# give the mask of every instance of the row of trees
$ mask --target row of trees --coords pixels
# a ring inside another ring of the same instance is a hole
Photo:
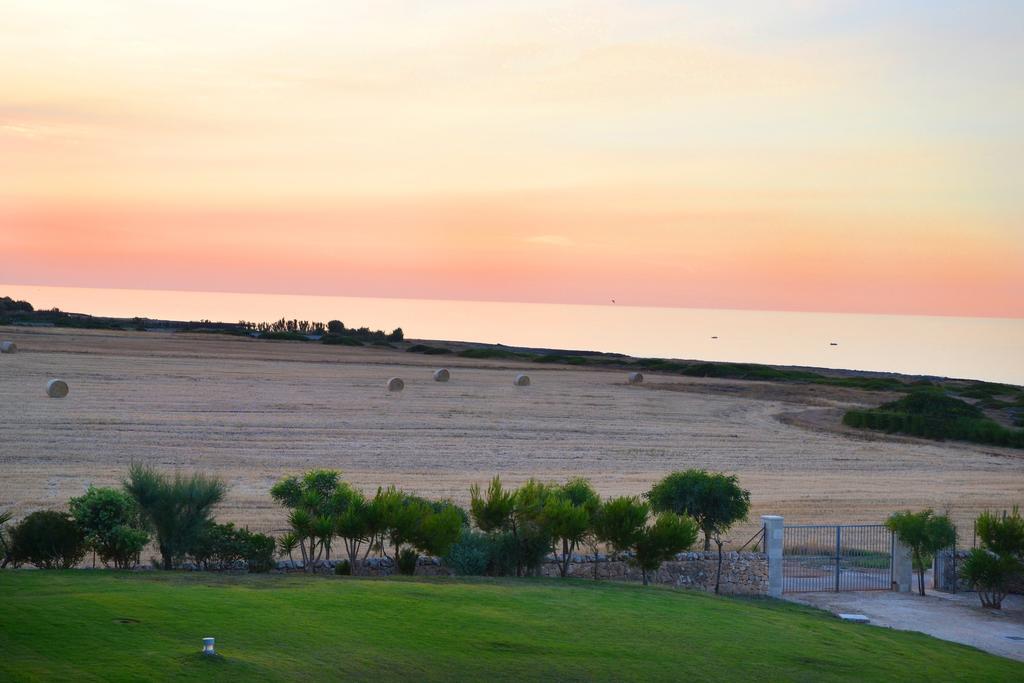
[[[718,548],[720,571],[723,534],[749,511],[749,493],[740,487],[735,477],[695,470],[670,474],[642,497],[624,496],[602,500],[587,480],[578,478],[559,484],[530,480],[517,488],[506,488],[496,476],[485,489],[473,485],[469,513],[449,500],[432,501],[390,486],[369,496],[350,485],[334,470],[314,470],[280,480],[270,489],[272,498],[288,510],[289,530],[278,539],[213,521],[212,511],[226,493],[222,481],[198,474],[170,476],[135,464],[120,489],[95,487],[69,502],[69,513],[42,511],[31,514],[0,539],[5,563],[31,563],[44,568],[76,566],[90,550],[105,565],[123,569],[135,566],[144,547],[152,540],[159,551],[161,567],[170,570],[190,558],[203,568],[229,568],[244,559],[252,572],[269,570],[276,550],[292,559],[298,554],[306,571],[314,571],[334,554],[344,557],[351,572],[362,573],[371,552],[393,560],[401,573],[413,574],[420,553],[442,557],[460,574],[537,575],[546,557],[553,553],[564,578],[574,555],[584,547],[596,556],[602,546],[632,562],[641,572],[645,585],[662,563],[694,544],[702,531],[705,550],[714,542]]]
[[[255,322],[240,320],[237,326],[248,332],[254,332],[263,335],[293,335],[349,337],[366,341],[378,341],[399,342],[404,340],[404,334],[401,328],[395,328],[392,332],[388,333],[382,330],[372,330],[367,327],[347,328],[341,320],[332,320],[326,323],[315,321],[282,318],[273,322]]]
[[[226,568],[243,559],[251,571],[268,571],[274,561],[275,542],[272,537],[235,528],[233,524],[217,524],[212,517],[212,508],[224,498],[225,486],[221,481],[198,474],[169,476],[146,467],[136,465],[131,468],[122,488],[89,488],[85,495],[69,500],[69,512],[35,511],[9,530],[2,528],[11,515],[0,515],[0,551],[3,555],[2,566],[32,564],[40,568],[69,568],[78,565],[90,550],[103,565],[121,569],[130,569],[138,564],[141,552],[151,540],[157,545],[163,568],[171,569],[190,558],[200,566]]]
[[[359,573],[372,552],[394,560],[400,572],[413,573],[419,552],[444,557],[458,573],[524,576],[538,573],[548,553],[557,556],[560,574],[566,577],[573,555],[583,546],[595,554],[603,544],[616,554],[625,554],[641,571],[643,581],[665,561],[691,546],[703,530],[705,550],[713,540],[719,550],[719,575],[724,533],[736,522],[747,517],[750,497],[734,477],[697,470],[675,473],[663,479],[642,498],[625,496],[603,501],[586,479],[573,479],[563,484],[545,483],[532,479],[515,489],[506,488],[496,476],[485,489],[473,485],[469,514],[450,501],[430,501],[392,487],[380,489],[370,498],[342,480],[338,471],[316,470],[282,479],[270,490],[273,499],[289,510],[289,532],[279,539],[280,551],[292,558],[297,551],[308,572],[330,559],[335,539],[339,540],[351,571]]]

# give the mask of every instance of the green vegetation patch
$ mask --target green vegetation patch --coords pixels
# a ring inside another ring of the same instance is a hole
[[[492,680],[661,680],[946,681],[951,671],[975,680],[1008,681],[1024,679],[1024,664],[914,633],[846,624],[825,613],[773,600],[718,598],[704,594],[617,584],[545,580],[362,580],[345,577],[225,576],[167,573],[63,572],[0,572],[0,646],[0,680],[323,680],[327,679]],[[204,657],[199,653],[202,636],[215,636],[219,657]]]
[[[444,355],[452,353],[451,349],[440,347],[436,347],[423,344],[414,344],[407,349],[407,352],[414,353],[421,353],[427,355]]]
[[[941,440],[950,439],[1017,448],[1024,448],[1024,430],[1009,429],[986,417],[979,407],[948,395],[940,389],[926,389],[913,392],[902,398],[868,410],[851,410],[844,415],[843,423],[851,427],[871,429]]]

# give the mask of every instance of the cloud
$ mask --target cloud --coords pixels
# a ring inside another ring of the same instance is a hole
[[[573,246],[573,241],[564,235],[557,235],[548,234],[544,235],[539,235],[528,237],[525,241],[530,243],[547,245],[551,246],[566,247]]]

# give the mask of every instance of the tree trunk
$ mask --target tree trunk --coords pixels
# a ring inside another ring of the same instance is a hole
[[[723,543],[719,538],[715,538],[718,552],[716,576],[715,589],[715,594],[719,594],[720,586],[720,580],[723,556],[722,549]]]
[[[710,531],[706,528],[702,530],[704,534],[704,539],[703,550],[706,552],[710,550]]]
[[[163,568],[168,571],[173,569],[173,559],[170,552],[166,547],[161,545],[160,550],[163,561]]]

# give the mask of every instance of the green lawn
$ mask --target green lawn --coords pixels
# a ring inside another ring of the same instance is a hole
[[[396,680],[791,680],[815,681],[856,680],[1024,680],[1024,665],[917,634],[842,623],[826,614],[775,601],[724,598],[652,587],[558,580],[362,580],[340,577],[29,571],[0,572],[0,680],[135,680],[174,679],[271,680],[379,679],[388,675]],[[220,658],[198,655],[202,636],[216,636]]]

